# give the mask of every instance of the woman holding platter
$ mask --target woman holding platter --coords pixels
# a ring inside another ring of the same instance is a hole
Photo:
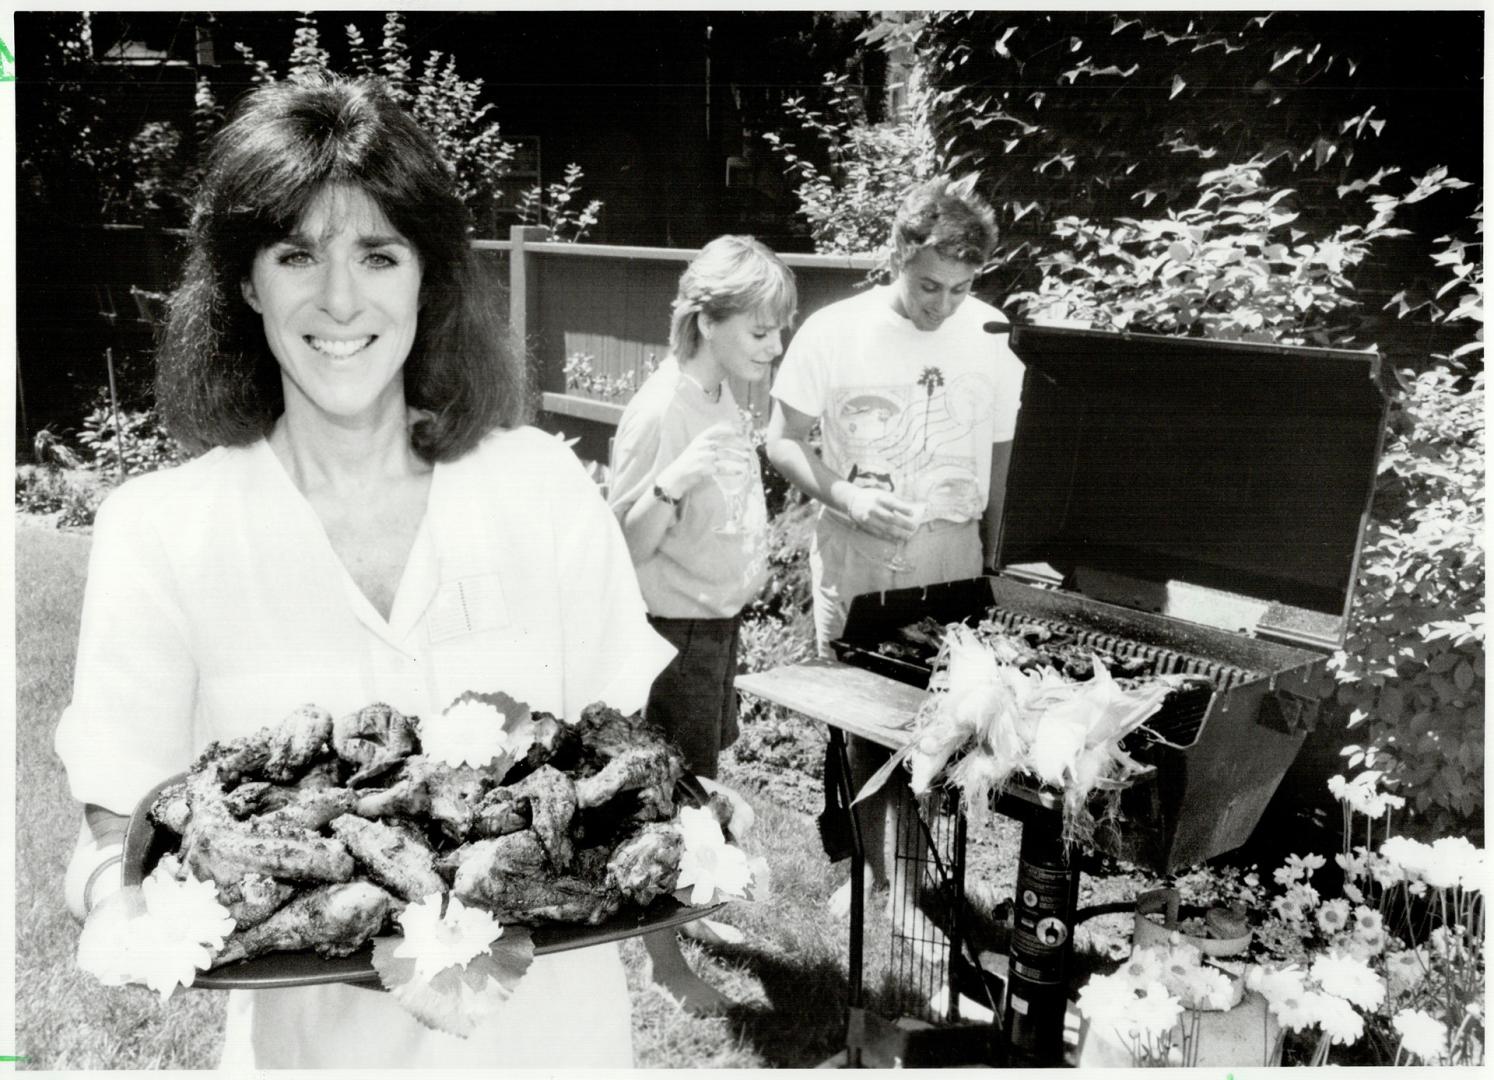
[[[125,483],[98,512],[72,696],[55,738],[75,798],[86,806],[92,836],[80,859],[119,836],[125,816],[156,783],[187,768],[207,743],[248,735],[310,701],[339,716],[378,700],[408,715],[436,715],[466,691],[500,692],[569,721],[597,700],[628,713],[638,709],[673,650],[649,628],[624,540],[594,485],[563,442],[522,425],[523,372],[494,317],[468,237],[466,215],[433,143],[374,82],[333,82],[307,86],[278,84],[255,91],[215,141],[192,223],[190,259],[172,304],[160,358],[158,401],[170,431],[202,455],[185,465]],[[507,1003],[466,1040],[424,1028],[386,994],[343,984],[229,992],[223,1064],[259,1067],[628,1067],[632,1062],[629,1000],[616,945],[539,955]],[[81,906],[107,918],[107,875],[82,875]]]

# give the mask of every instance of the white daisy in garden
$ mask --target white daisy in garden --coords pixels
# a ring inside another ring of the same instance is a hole
[[[1349,901],[1343,899],[1337,899],[1324,903],[1316,913],[1317,923],[1324,933],[1330,936],[1340,933],[1349,925],[1350,911]]]
[[[1486,867],[1483,850],[1475,846],[1464,836],[1449,836],[1437,839],[1432,843],[1427,876],[1428,884],[1440,888],[1460,887],[1470,890],[1481,890],[1485,879]]]
[[[1164,950],[1154,947],[1135,949],[1119,972],[1135,990],[1153,982],[1161,982],[1164,978],[1166,955]]]
[[[1385,959],[1385,970],[1391,991],[1397,995],[1420,986],[1429,972],[1428,958],[1422,949],[1404,949],[1387,955]]]
[[[1136,992],[1129,979],[1120,972],[1109,975],[1096,975],[1091,977],[1079,991],[1076,1006],[1081,1015],[1093,1025],[1101,1028],[1118,1027],[1129,1022],[1129,1016],[1136,998]]]
[[[1312,964],[1309,974],[1328,994],[1343,998],[1362,1009],[1373,1010],[1385,999],[1386,988],[1384,980],[1363,961],[1340,951],[1335,950],[1317,958]]]
[[[1432,860],[1432,848],[1411,838],[1397,835],[1386,839],[1379,849],[1379,854],[1394,867],[1408,880],[1419,880],[1424,878]]]
[[[1392,1025],[1401,1038],[1401,1045],[1407,1052],[1420,1058],[1425,1064],[1437,1064],[1446,1056],[1448,1031],[1445,1024],[1422,1009],[1403,1009],[1392,1018]]]
[[[1160,1039],[1171,1031],[1181,1015],[1182,1007],[1178,999],[1172,995],[1162,983],[1154,981],[1139,989],[1130,1018],[1131,1022],[1141,1029],[1143,1038]]]
[[[1364,1019],[1347,1000],[1330,993],[1316,995],[1315,1006],[1319,1025],[1333,1044],[1349,1045],[1357,1041],[1364,1032]]]
[[[1397,862],[1393,861],[1381,852],[1369,852],[1365,858],[1366,866],[1369,874],[1379,888],[1388,889],[1408,879],[1402,866]]]

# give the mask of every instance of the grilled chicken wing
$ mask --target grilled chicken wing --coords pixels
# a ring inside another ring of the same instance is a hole
[[[351,812],[359,802],[359,795],[350,788],[328,787],[327,788],[289,789],[293,796],[290,801],[278,809],[260,816],[257,820],[260,825],[297,826],[315,831],[320,829],[341,815]]]
[[[414,730],[408,718],[387,704],[376,703],[337,719],[333,724],[332,743],[337,757],[358,768],[348,782],[350,786],[357,786],[388,771],[415,751]]]
[[[548,866],[548,857],[533,832],[521,832],[497,838],[478,841],[468,845],[455,876],[453,892],[467,902],[483,907],[505,922],[537,923],[554,921],[596,924],[616,913],[622,900],[619,890],[607,881],[557,874]]]
[[[216,961],[221,964],[249,958],[273,951],[314,949],[325,957],[349,955],[380,930],[390,912],[393,899],[385,890],[363,880],[342,884],[326,885],[303,893],[258,925],[248,930],[235,932],[227,940]]]
[[[640,905],[647,905],[660,895],[673,892],[677,886],[683,849],[683,837],[677,825],[662,822],[648,825],[615,849],[607,865],[607,880],[618,888],[622,895]]]
[[[530,822],[530,807],[517,798],[511,787],[499,786],[486,793],[477,808],[473,831],[478,837],[487,838],[502,836],[529,828]]]
[[[578,805],[576,785],[566,776],[551,766],[544,765],[510,788],[517,802],[528,804],[531,829],[555,870],[568,869],[572,856],[570,829]]]
[[[662,742],[632,747],[622,751],[608,761],[598,773],[575,781],[576,799],[582,808],[598,807],[622,792],[645,789],[661,789],[650,794],[655,802],[664,801],[672,811],[672,792],[683,771],[679,756]]]
[[[428,895],[446,891],[446,883],[436,871],[434,856],[430,849],[407,833],[353,814],[346,814],[330,822],[333,833],[344,842],[356,861],[367,870],[369,877],[399,897],[413,901]]]
[[[272,780],[288,781],[294,778],[322,753],[332,738],[333,720],[329,712],[311,705],[304,705],[297,708],[280,723],[269,740],[267,759],[262,769],[263,775]]]
[[[287,902],[296,891],[293,886],[259,874],[247,874],[240,882],[218,887],[220,901],[229,909],[238,930],[245,930],[262,922]]]
[[[211,879],[221,887],[237,883],[250,872],[295,881],[347,882],[352,875],[353,860],[340,841],[320,837],[311,830],[291,825],[263,825],[257,820],[238,821],[231,816],[219,781],[218,768],[211,765],[189,777],[188,785],[193,811],[182,841],[183,860],[199,879]]]

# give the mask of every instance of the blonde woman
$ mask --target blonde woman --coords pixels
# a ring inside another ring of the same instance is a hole
[[[720,751],[737,738],[736,657],[740,611],[761,589],[766,577],[766,513],[761,476],[748,425],[728,380],[756,383],[768,379],[798,304],[793,272],[764,245],[750,237],[728,235],[709,242],[684,271],[673,306],[669,355],[632,398],[619,424],[612,454],[611,504],[620,521],[654,630],[675,646],[679,654],[655,680],[645,710],[683,750],[687,766],[699,777],[714,779]],[[689,1012],[717,1012],[728,1001],[687,967],[672,931],[646,937],[655,982]]]

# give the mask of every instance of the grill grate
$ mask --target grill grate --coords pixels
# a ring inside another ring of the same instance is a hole
[[[985,619],[1008,633],[1018,634],[1024,627],[1039,627],[1074,644],[1108,653],[1120,659],[1138,658],[1151,664],[1149,674],[1192,674],[1208,679],[1215,689],[1227,689],[1260,678],[1259,674],[1233,665],[1163,647],[1144,644],[1119,636],[1081,628],[1057,619],[1029,616],[993,606],[986,611]]]

